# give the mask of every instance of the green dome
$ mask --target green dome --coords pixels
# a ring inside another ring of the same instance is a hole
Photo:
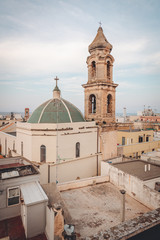
[[[47,101],[39,106],[32,114],[28,121],[28,123],[60,123],[79,122],[84,122],[85,120],[82,114],[79,110],[79,109],[69,102],[61,98],[54,98],[52,99]]]

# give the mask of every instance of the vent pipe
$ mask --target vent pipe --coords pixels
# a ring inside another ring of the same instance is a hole
[[[145,164],[144,169],[145,173],[147,170],[147,165]]]
[[[122,189],[121,191],[120,189],[121,197],[121,212],[120,210],[121,214],[121,221],[124,222],[125,220],[125,195],[126,191]]]

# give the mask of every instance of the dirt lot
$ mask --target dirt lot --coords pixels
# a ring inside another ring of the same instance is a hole
[[[64,200],[73,220],[73,224],[75,224],[76,228],[76,232],[79,233],[81,237],[87,237],[96,233],[102,230],[105,230],[116,225],[120,223],[120,215],[121,199],[121,195],[118,188],[116,188],[113,184],[109,183],[104,183],[72,190],[61,192],[61,195]],[[143,205],[138,202],[126,194],[126,204],[125,208],[126,220],[134,218],[150,210],[150,209]]]

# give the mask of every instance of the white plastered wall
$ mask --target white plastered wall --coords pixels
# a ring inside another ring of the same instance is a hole
[[[79,142],[80,144],[80,157],[83,157],[93,155],[97,152],[97,128],[94,122],[81,122],[79,123],[73,123],[57,124],[59,125],[53,124],[40,124],[18,123],[17,126],[17,152],[21,155],[21,142],[23,142],[23,156],[32,161],[40,162],[40,146],[45,144],[46,148],[46,162],[56,162],[57,150],[58,152],[58,157],[64,160],[75,159],[76,143]]]
[[[2,155],[6,155],[7,156],[9,152],[9,148],[11,150],[13,150],[13,144],[15,141],[15,150],[16,148],[17,143],[16,140],[17,138],[15,136],[2,132],[0,132],[0,139],[1,149],[1,153]],[[5,141],[6,139],[6,143]]]

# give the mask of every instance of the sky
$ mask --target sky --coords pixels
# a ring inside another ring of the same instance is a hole
[[[118,84],[116,95],[116,113],[123,112],[123,108],[126,107],[128,113],[135,113],[145,107],[151,106],[156,112],[160,112],[160,0],[154,0],[71,0],[0,0],[0,112],[24,112],[25,107],[29,107],[31,112],[42,103],[47,100],[52,98],[52,91],[55,85],[54,77],[59,76],[58,86],[61,90],[62,97],[76,105],[84,113],[84,91],[82,84],[87,83],[88,72],[86,61],[88,55],[89,57],[88,47],[96,35],[101,20],[104,34],[113,47],[112,54],[115,60],[113,70],[113,81]]]

